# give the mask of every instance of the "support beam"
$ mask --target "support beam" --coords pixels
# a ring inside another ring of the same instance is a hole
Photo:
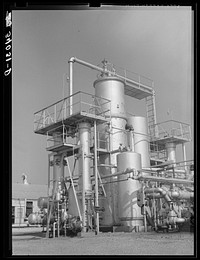
[[[98,198],[98,177],[97,160],[97,141],[96,124],[96,119],[94,122],[94,163],[95,169],[94,167],[95,171],[95,206],[98,207],[99,207]],[[96,234],[99,234],[99,212],[96,212]]]
[[[47,218],[48,221],[49,212],[49,203],[50,197],[49,199],[50,193],[49,191],[50,187],[50,160],[51,154],[48,154],[48,187],[47,194],[48,198],[47,209]],[[49,220],[48,222],[47,220],[46,230],[46,238],[49,238]]]
[[[187,161],[186,156],[186,150],[185,143],[182,143],[183,159],[184,163],[184,168],[186,172],[187,170],[187,164],[186,159]]]
[[[85,171],[85,161],[84,154],[82,151],[82,171],[83,169],[82,176],[82,219],[83,227],[83,231],[86,232],[86,214],[85,216],[86,212],[85,197],[85,176],[83,174]]]

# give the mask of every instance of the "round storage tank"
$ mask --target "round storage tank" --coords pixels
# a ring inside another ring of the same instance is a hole
[[[143,217],[141,214],[141,209],[137,204],[137,192],[142,188],[142,184],[138,181],[129,178],[127,181],[127,174],[123,174],[123,175],[118,176],[118,214],[120,222],[122,225],[131,227],[132,228],[140,226],[144,226],[143,221]],[[141,155],[135,152],[124,152],[122,153],[117,155],[117,170],[119,171],[123,171],[128,168],[141,169]]]
[[[28,217],[28,223],[32,225],[39,224],[43,223],[42,222],[41,217],[38,213],[31,213]]]

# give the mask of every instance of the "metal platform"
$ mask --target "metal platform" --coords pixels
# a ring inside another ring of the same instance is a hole
[[[46,148],[47,151],[56,152],[66,152],[67,156],[70,156],[74,154],[77,154],[79,150],[80,146],[71,144],[63,143],[59,143],[59,144],[51,146]]]
[[[130,86],[130,84],[126,84],[125,87],[124,91],[125,95],[132,97],[133,97],[140,100],[149,96],[152,96],[153,94],[152,90],[147,89],[144,85],[144,88],[143,85],[139,83],[135,82],[135,84],[132,83]]]
[[[56,128],[62,127],[62,125],[75,127],[76,126],[78,122],[82,122],[84,121],[88,122],[92,125],[94,124],[94,120],[98,121],[97,122],[97,124],[102,123],[109,122],[109,119],[106,119],[105,117],[87,113],[85,112],[80,112],[70,116],[63,120],[57,121],[59,122],[49,124],[34,131],[35,133],[40,134],[46,135],[47,133]]]
[[[110,153],[110,151],[106,149],[101,148],[97,148],[97,151],[99,155],[108,154]],[[94,146],[93,148],[92,146],[90,151],[93,153],[94,151]]]
[[[49,132],[53,133],[52,130],[58,128],[63,125],[74,127],[76,127],[79,122],[87,121],[93,125],[95,120],[98,124],[110,121],[110,100],[92,95],[84,92],[80,91],[55,103],[39,111],[34,114],[34,133],[46,135]],[[71,106],[69,101],[73,96],[73,103]]]
[[[157,144],[158,144],[158,149],[160,146],[160,149],[163,149],[163,147],[166,143],[170,143],[181,144],[189,141],[188,138],[186,138],[175,136],[169,136],[161,138],[156,139],[158,138],[153,139],[153,142]]]
[[[151,138],[151,142],[150,142],[152,146],[157,145],[157,149],[160,150],[164,149],[166,144],[168,143],[172,143],[176,144],[176,145],[185,143],[186,142],[190,142],[191,140],[191,132],[190,125],[185,123],[173,120],[169,120],[155,125],[154,127],[157,134],[156,136],[152,136]]]

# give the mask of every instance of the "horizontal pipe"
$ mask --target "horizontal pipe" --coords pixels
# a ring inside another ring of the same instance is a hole
[[[151,198],[155,199],[158,199],[163,197],[160,193],[157,193],[153,194],[146,194],[146,197],[153,199]]]
[[[167,202],[169,206],[171,202],[171,201],[170,197],[174,199],[174,198],[179,199],[184,199],[189,200],[194,197],[194,193],[193,192],[181,191],[166,191],[161,188],[148,188],[150,189],[145,189],[144,192],[146,195],[148,197],[157,199],[163,197]]]
[[[171,202],[171,199],[168,195],[166,191],[161,188],[157,187],[158,188],[153,188],[145,189],[144,191],[145,195],[147,193],[160,193],[160,194],[167,202],[169,206]]]
[[[101,176],[101,180],[102,179],[118,176],[124,174],[130,173],[135,171],[135,169],[133,168],[128,168],[123,171],[117,172],[116,173],[104,176]],[[91,177],[91,180],[94,180],[94,177]]]
[[[148,180],[162,182],[169,183],[184,184],[194,184],[194,181],[192,181],[184,179],[168,178],[161,177],[151,176],[144,176],[141,174],[137,175],[139,176],[133,176],[133,179],[140,180]]]
[[[194,198],[194,192],[182,191],[169,191],[171,197],[177,199],[184,199],[188,200],[186,199],[191,200],[189,199]]]
[[[165,170],[161,168],[160,169],[158,168],[142,168],[142,169],[137,171],[142,172],[159,172],[163,171],[173,173],[186,173],[186,171],[185,170],[177,169],[171,170],[173,169],[166,170],[168,169]]]
[[[106,69],[104,69],[102,68],[89,63],[76,58],[77,57],[73,57],[71,58],[70,58],[69,62],[76,62],[80,64],[90,68],[104,73],[108,73],[113,76],[115,76],[129,83],[135,84],[139,85],[138,84],[144,88],[145,88],[145,90],[152,93],[153,89],[152,88],[145,85],[129,79],[115,73]]]
[[[175,162],[171,160],[169,161],[164,162],[166,163],[157,164],[159,165],[150,166],[149,168],[152,168],[150,169],[155,168],[159,168],[168,166],[174,163]]]
[[[181,191],[169,191],[167,192],[170,197],[174,199],[180,199],[191,200],[189,199],[194,198],[194,194],[193,192]],[[157,193],[151,194],[153,193],[148,193],[145,195],[149,198],[154,198],[156,199],[164,197],[159,193]]]
[[[176,222],[174,223],[184,223],[185,221],[185,219],[184,218],[176,217],[174,221]]]
[[[135,171],[135,168],[128,168],[123,171],[117,172],[114,174],[107,175],[105,176],[101,176],[101,180],[102,179],[113,177],[124,174],[130,173]],[[79,178],[79,176],[74,176],[73,178],[72,176],[73,181],[76,180],[80,179]],[[65,181],[70,181],[71,178],[70,177],[65,177]],[[91,180],[93,180],[96,178],[93,176],[91,176]]]

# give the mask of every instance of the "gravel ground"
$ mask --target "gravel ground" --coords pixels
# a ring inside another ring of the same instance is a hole
[[[97,236],[93,232],[83,233],[81,237],[73,237],[45,238],[45,233],[43,233],[41,227],[36,227],[32,228],[13,228],[12,247],[13,255],[194,255],[194,234],[189,232],[167,233],[158,233],[152,232],[142,233],[101,233]]]

